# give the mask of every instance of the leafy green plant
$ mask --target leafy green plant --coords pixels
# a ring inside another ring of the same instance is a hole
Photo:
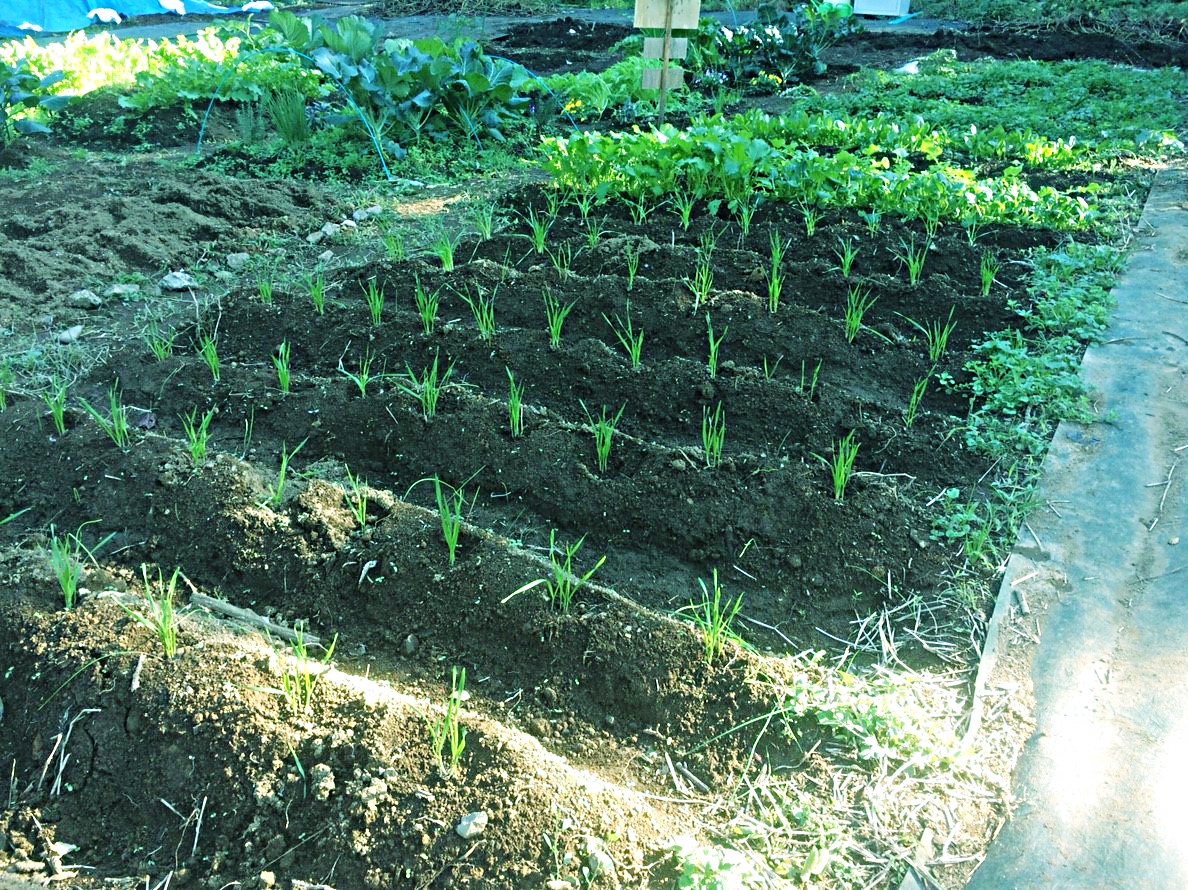
[[[382,322],[382,315],[386,300],[385,292],[378,284],[377,279],[373,278],[368,281],[364,294],[364,298],[367,305],[372,326],[379,327]]]
[[[601,416],[597,419],[592,416],[584,402],[580,402],[589,422],[595,440],[597,464],[600,472],[604,473],[607,471],[614,432],[621,417],[625,410],[625,404],[612,416],[608,415],[608,407],[603,404]]]
[[[509,382],[508,401],[509,428],[512,436],[517,438],[523,435],[524,414],[523,409],[523,397],[526,384],[522,382],[518,384],[510,368],[505,368]]]
[[[172,659],[176,656],[178,649],[177,627],[178,619],[174,606],[177,582],[181,574],[180,568],[175,568],[167,582],[158,566],[156,580],[150,580],[147,564],[141,564],[141,570],[144,587],[145,611],[134,610],[125,606],[121,606],[132,619],[154,633],[160,642],[166,658]]]
[[[352,474],[349,468],[344,468],[347,481],[347,485],[343,487],[343,499],[359,527],[363,528],[367,521],[368,495],[369,487],[359,476]]]
[[[869,211],[860,211],[859,216],[865,223],[868,233],[873,238],[878,234],[881,224],[883,215],[881,211],[877,210],[871,210]]]
[[[794,82],[804,76],[823,74],[827,67],[821,58],[822,52],[860,27],[849,5],[820,2],[799,3],[784,13],[773,5],[760,5],[755,22],[712,29],[707,42],[700,46],[702,66],[714,72],[720,72],[726,82],[739,87],[755,85],[757,81],[772,77],[777,83]]]
[[[70,97],[49,94],[48,89],[65,79],[65,72],[56,71],[40,76],[34,74],[27,59],[18,58],[10,62],[0,59],[0,150],[6,150],[20,135],[49,134],[49,127],[26,113],[37,108],[49,111],[61,109],[70,101]]]
[[[49,411],[54,430],[60,437],[66,433],[65,415],[65,405],[68,391],[67,384],[61,380],[56,378],[50,382],[49,389],[42,393],[42,397]]]
[[[456,363],[451,363],[439,375],[439,352],[436,352],[432,365],[425,368],[419,377],[407,364],[403,380],[397,378],[394,383],[398,390],[418,400],[421,405],[424,419],[431,420],[436,414],[437,405],[441,394],[449,382]]]
[[[769,230],[770,261],[767,278],[768,286],[768,311],[773,314],[777,312],[782,295],[785,278],[782,269],[783,259],[791,244],[790,240],[783,239],[775,228]]]
[[[715,338],[710,313],[706,312],[708,346],[707,369],[710,379],[716,379],[720,344],[721,345],[729,329],[728,325],[724,328],[721,335]]]
[[[127,416],[127,409],[123,404],[117,382],[113,382],[108,392],[108,414],[104,415],[85,399],[81,400],[82,406],[88,415],[92,417],[108,437],[120,448],[126,450],[130,444],[131,434]]]
[[[369,384],[375,376],[372,371],[375,356],[368,345],[359,360],[359,364],[357,373],[346,369],[340,356],[337,369],[339,373],[355,384],[359,391],[361,397],[366,397]]]
[[[496,332],[495,303],[496,289],[489,294],[484,296],[481,292],[475,297],[471,296],[468,290],[459,294],[461,298],[470,308],[478,329],[480,338],[488,343],[493,341]]]
[[[834,248],[834,253],[837,257],[839,262],[838,268],[844,278],[849,278],[852,270],[853,264],[860,250],[856,245],[853,237],[842,238],[840,235],[838,238],[838,247]]]
[[[216,334],[205,332],[199,333],[198,353],[210,371],[213,380],[216,384],[220,379],[221,366],[218,351]]]
[[[439,770],[445,775],[451,777],[455,775],[465,748],[467,731],[461,724],[461,704],[467,697],[465,690],[466,668],[454,666],[451,672],[451,688],[440,717],[436,721],[426,716],[432,746]]]
[[[266,503],[273,507],[279,506],[283,498],[289,464],[291,460],[304,446],[308,440],[308,436],[291,451],[287,450],[286,446],[282,444],[279,468],[275,484],[270,487]]]
[[[257,280],[257,292],[261,303],[265,305],[272,305],[274,298],[274,285],[272,280],[266,277],[262,277]]]
[[[565,320],[576,304],[576,300],[564,305],[551,291],[546,288],[543,294],[550,347],[554,349],[559,348],[561,341],[561,331]]]
[[[702,579],[697,579],[703,593],[700,602],[691,602],[682,610],[688,612],[694,625],[701,631],[706,663],[711,665],[724,654],[727,641],[738,641],[739,637],[733,629],[733,623],[741,608],[743,598],[741,594],[733,599],[724,596],[719,580],[717,568],[712,570],[711,590]]]
[[[198,410],[196,406],[186,415],[180,416],[187,443],[187,448],[193,462],[196,466],[202,463],[206,458],[209,435],[209,428],[213,418],[217,412],[217,407],[212,407],[198,419]]]
[[[845,491],[853,473],[853,468],[859,448],[859,443],[855,441],[855,431],[852,430],[840,440],[834,440],[832,458],[815,455],[829,470],[835,502],[841,503],[844,499]]]
[[[282,692],[293,713],[308,715],[311,711],[319,681],[327,669],[335,651],[337,640],[336,634],[320,659],[311,657],[301,621],[294,625],[290,651],[291,663],[283,668],[281,674]]]
[[[878,298],[871,296],[870,292],[859,285],[852,285],[848,291],[847,300],[844,311],[843,324],[844,333],[847,341],[852,343],[863,326],[863,320],[868,310],[877,302]]]
[[[291,346],[287,340],[281,343],[271,356],[277,374],[279,390],[286,395],[290,392],[291,382]]]
[[[434,329],[439,305],[440,290],[428,291],[422,284],[418,275],[414,280],[414,301],[425,335],[431,335]]]
[[[921,279],[923,267],[932,242],[928,239],[918,245],[913,235],[910,243],[900,240],[901,250],[893,254],[904,266],[908,273],[909,284],[916,287]]]
[[[550,530],[549,549],[549,577],[535,579],[522,586],[503,599],[503,604],[521,594],[541,586],[545,587],[545,597],[550,606],[563,613],[567,613],[577,592],[605,562],[606,556],[601,556],[589,570],[579,576],[576,572],[573,562],[585,539],[584,535],[576,541],[562,547],[557,544],[555,530]]]
[[[631,304],[629,298],[626,302],[625,321],[616,313],[613,321],[603,312],[603,318],[611,328],[620,343],[626,351],[630,360],[632,370],[638,370],[641,365],[641,359],[642,349],[645,333],[641,328],[638,332],[634,330],[631,315]]]

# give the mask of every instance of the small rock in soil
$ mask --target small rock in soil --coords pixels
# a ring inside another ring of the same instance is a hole
[[[111,297],[125,298],[137,295],[141,292],[141,285],[134,283],[118,283],[110,285],[104,292],[104,296]]]
[[[186,272],[171,272],[161,279],[159,285],[163,290],[172,291],[182,291],[198,288],[198,282]]]
[[[242,252],[228,254],[225,260],[226,265],[233,270],[239,270],[245,267],[251,258],[250,253]]]
[[[69,298],[70,303],[84,309],[95,309],[100,307],[104,304],[102,298],[89,289],[81,289],[71,294]]]
[[[57,336],[57,342],[61,344],[69,344],[77,341],[81,336],[83,332],[83,325],[75,325],[60,332]]]
[[[484,811],[477,811],[466,815],[461,818],[455,829],[456,833],[463,839],[470,839],[482,833],[485,829],[488,823],[488,814]]]

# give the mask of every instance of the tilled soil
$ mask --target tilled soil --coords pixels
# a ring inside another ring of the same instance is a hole
[[[731,732],[773,708],[764,655],[838,646],[863,629],[859,616],[943,598],[960,557],[931,537],[937,499],[948,488],[972,493],[991,468],[953,433],[969,402],[933,383],[908,423],[911,389],[927,373],[961,377],[973,342],[1012,324],[1027,249],[1057,243],[1054,233],[995,227],[973,249],[962,232],[940,231],[919,284],[910,287],[895,255],[911,229],[887,224],[873,234],[854,213],[826,213],[810,239],[798,212],[761,205],[748,231],[702,207],[687,232],[663,209],[637,223],[622,206],[596,208],[596,237],[572,205],[560,207],[544,254],[534,251],[523,213],[549,213],[545,189],[522,187],[501,198],[503,224],[490,240],[461,239],[452,270],[435,258],[360,257],[359,239],[377,233],[375,220],[361,219],[356,240],[331,241],[324,314],[315,311],[302,275],[280,280],[268,304],[237,254],[243,245],[308,271],[327,244],[305,245],[304,235],[353,211],[325,185],[234,179],[155,157],[68,162],[68,148],[38,147],[9,159],[18,172],[36,158],[55,164],[52,178],[0,181],[0,322],[24,359],[41,358],[69,384],[63,432],[55,430],[41,390],[15,394],[0,417],[0,486],[3,672],[0,765],[11,777],[2,851],[17,872],[167,886],[495,887],[673,887],[666,842],[702,829],[700,813],[756,765],[794,766],[828,784],[813,736]],[[729,596],[744,598],[736,629],[747,642],[709,665],[686,611],[716,574]],[[179,570],[180,650],[170,659],[135,617],[146,581]],[[451,770],[429,741],[458,667],[466,668],[465,749]],[[50,535],[70,532],[88,546],[78,607],[66,612],[46,555]],[[565,612],[525,585],[548,576],[550,545],[575,547],[574,570],[593,573]],[[281,635],[298,624],[309,630],[315,683],[308,705],[284,691],[301,676]],[[114,382],[130,410],[131,443],[117,448],[82,405],[104,406]],[[772,230],[791,241],[781,302],[770,312],[765,273]],[[841,325],[848,288],[858,277],[878,298],[851,343]],[[824,464],[851,430],[859,446],[854,476],[839,499]],[[455,553],[444,543],[434,480],[460,495],[462,523]],[[705,234],[715,235],[710,293],[696,303],[688,283]],[[196,460],[186,448],[182,422],[213,410],[208,455]],[[727,425],[721,463],[710,466],[700,432],[719,407]],[[610,322],[627,320],[644,335],[640,367],[633,369]],[[197,606],[204,595],[266,617],[267,631]],[[203,270],[205,286],[162,293],[153,286],[166,270]],[[591,423],[621,412],[605,468],[599,468]],[[409,391],[434,364],[445,385],[433,413]],[[932,363],[919,327],[955,322],[946,352]],[[1004,268],[988,296],[980,295],[981,250],[992,249]],[[554,346],[545,324],[545,295],[572,309]],[[523,433],[509,429],[508,375],[524,387]],[[157,358],[144,342],[153,322],[176,333],[171,354]],[[483,337],[467,301],[493,300],[496,331]],[[861,250],[848,280],[832,248],[851,237]],[[440,301],[428,331],[414,301],[417,287]],[[205,336],[217,340],[219,375],[196,354]],[[1012,53],[978,35],[957,35],[975,52]],[[292,385],[282,393],[276,367],[282,345],[290,355]],[[906,643],[898,655],[921,668],[936,655]],[[973,857],[984,838],[975,829],[953,849]],[[715,371],[708,366],[709,325],[722,342]],[[376,320],[364,300],[369,287],[386,297]],[[403,225],[418,225],[410,201],[395,213]],[[471,834],[465,816],[482,813],[486,828]],[[855,43],[856,64],[881,44]],[[106,297],[107,284],[140,284]]]

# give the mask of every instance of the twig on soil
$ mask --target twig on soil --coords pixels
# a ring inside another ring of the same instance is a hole
[[[191,590],[190,603],[256,627],[264,628],[270,635],[277,636],[289,642],[296,642],[297,638],[296,632],[271,621],[249,609],[234,606],[226,602]],[[305,645],[320,645],[320,639],[309,634],[303,634]]]

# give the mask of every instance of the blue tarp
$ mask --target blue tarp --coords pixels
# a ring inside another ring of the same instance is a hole
[[[217,14],[236,13],[261,8],[267,4],[250,3],[228,6],[215,5],[201,0],[3,0],[0,4],[0,36],[17,37],[40,32],[69,32],[106,20],[107,12],[113,12],[122,17],[163,14]],[[102,18],[99,14],[87,15],[100,10],[105,11]]]

